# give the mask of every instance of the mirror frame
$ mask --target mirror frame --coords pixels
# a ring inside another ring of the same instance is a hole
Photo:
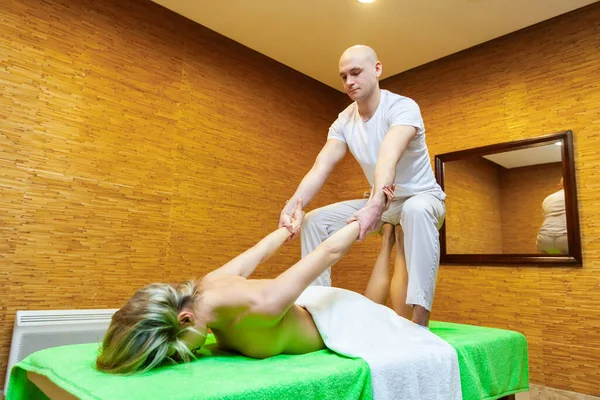
[[[517,264],[530,265],[535,264],[547,266],[582,266],[582,253],[580,237],[580,230],[574,161],[574,150],[571,130],[561,132],[533,138],[501,143],[458,151],[442,154],[435,156],[435,173],[438,184],[444,189],[444,170],[445,162],[454,161],[466,158],[547,145],[549,141],[562,141],[562,164],[567,222],[569,255],[512,254],[447,254],[446,241],[446,225],[445,221],[440,231],[440,264],[478,265],[500,265]]]

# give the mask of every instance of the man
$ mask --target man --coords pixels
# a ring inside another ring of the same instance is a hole
[[[279,226],[287,227],[292,232],[292,216],[299,197],[307,204],[316,196],[332,171],[349,149],[361,166],[372,188],[369,199],[345,201],[314,210],[307,215],[301,229],[302,257],[306,256],[322,242],[348,222],[358,221],[360,225],[359,240],[363,240],[366,233],[377,230],[382,222],[403,226],[408,280],[406,303],[413,306],[413,322],[427,327],[433,300],[440,255],[438,231],[445,217],[444,193],[436,182],[431,167],[425,139],[423,122],[418,105],[413,100],[378,88],[383,66],[371,47],[359,45],[347,49],[340,58],[339,71],[346,93],[354,102],[343,111],[329,129],[328,139],[313,165],[281,212]],[[312,284],[331,286],[330,268]],[[395,186],[395,199],[388,205],[383,188]],[[392,284],[390,296],[394,299],[401,295],[402,288]]]
[[[568,243],[567,226],[565,204],[565,195],[563,187],[563,179],[562,176],[558,185],[559,190],[548,196],[543,200],[542,207],[544,220],[542,225],[539,230],[536,243],[538,251],[545,254],[568,254]]]

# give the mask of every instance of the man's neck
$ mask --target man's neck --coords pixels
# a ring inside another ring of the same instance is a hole
[[[377,87],[367,99],[361,101],[357,101],[358,110],[361,117],[365,122],[371,119],[375,113],[379,105],[380,100],[381,96],[381,90]]]

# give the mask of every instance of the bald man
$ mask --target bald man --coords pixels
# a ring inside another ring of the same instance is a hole
[[[344,201],[311,211],[303,221],[301,232],[302,254],[303,258],[339,229],[351,221],[358,221],[361,226],[359,240],[363,240],[366,233],[378,230],[383,222],[401,226],[404,233],[404,244],[408,278],[407,292],[391,283],[390,294],[394,303],[404,302],[413,306],[412,321],[427,327],[438,273],[440,251],[438,231],[445,217],[445,195],[434,177],[425,140],[425,129],[418,105],[412,99],[378,88],[383,66],[372,48],[360,45],[345,50],[339,61],[339,73],[346,92],[354,102],[340,113],[330,128],[327,141],[317,157],[315,162],[281,212],[279,225],[292,230],[292,216],[299,198],[306,205],[315,197],[335,167],[349,150],[359,163],[372,188],[370,198]],[[330,267],[312,284],[331,286]],[[383,188],[395,185],[394,200],[387,205]],[[406,299],[395,299],[404,293]],[[397,286],[407,285],[401,282]]]
[[[558,185],[559,190],[545,198],[542,204],[543,216],[544,218],[543,223],[539,230],[536,243],[538,251],[545,254],[568,254],[568,236],[566,215],[565,202],[565,195],[563,187],[563,179],[562,176]]]

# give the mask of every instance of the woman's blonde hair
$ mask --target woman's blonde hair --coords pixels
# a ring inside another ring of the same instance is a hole
[[[196,284],[192,280],[176,286],[155,283],[138,290],[126,304],[113,315],[111,323],[105,335],[99,355],[96,361],[96,369],[107,372],[125,374],[136,372],[144,372],[162,364],[166,359],[172,362],[181,361],[188,362],[196,357],[180,338],[189,330],[200,333],[191,326],[181,324],[178,317],[179,313],[186,307],[191,307],[196,293]]]

